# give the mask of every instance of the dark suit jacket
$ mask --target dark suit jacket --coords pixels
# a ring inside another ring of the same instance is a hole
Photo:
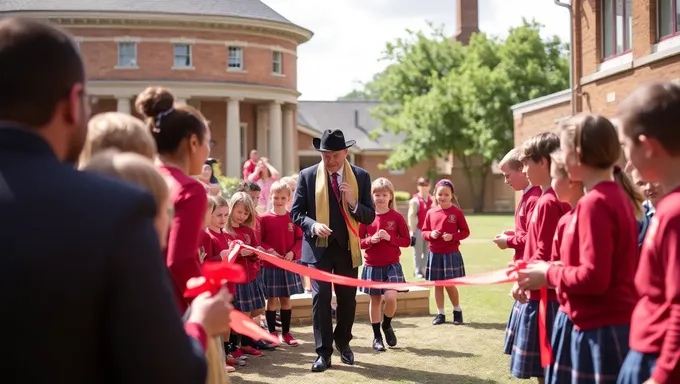
[[[311,229],[316,221],[316,201],[315,196],[317,164],[305,169],[300,172],[293,203],[290,214],[293,222],[304,231],[304,240],[302,246],[301,261],[307,263],[315,263],[320,259],[327,248],[320,248],[316,246],[316,236]],[[356,178],[359,191],[357,198],[357,204],[356,211],[352,214],[359,223],[369,225],[375,220],[375,212],[371,194],[371,181],[369,173],[360,167],[350,165]],[[331,188],[330,176],[328,177],[330,210],[330,221],[329,226],[333,231],[329,240],[335,239],[341,244],[347,244],[349,237],[344,219],[339,210],[339,205]]]
[[[1,343],[6,353],[0,362],[3,383],[64,383],[75,384],[114,383],[189,383],[204,384],[206,368],[203,352],[196,349],[184,330],[158,243],[158,235],[153,227],[156,205],[151,195],[132,185],[98,175],[76,171],[73,166],[60,163],[47,143],[38,136],[25,129],[0,126],[0,302],[4,308],[0,323],[3,334]]]

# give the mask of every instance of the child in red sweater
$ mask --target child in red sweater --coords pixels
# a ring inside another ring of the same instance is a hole
[[[429,242],[428,264],[426,271],[426,279],[431,281],[444,280],[465,276],[465,269],[462,255],[459,250],[460,242],[471,234],[462,210],[459,207],[453,184],[448,180],[442,179],[435,186],[435,202],[436,206],[427,212],[422,231],[423,238]],[[453,307],[453,323],[459,325],[463,323],[463,314],[460,305],[459,293],[455,286],[447,286],[446,290]],[[444,287],[434,287],[435,297],[438,313],[432,322],[433,326],[445,323],[444,304]]]
[[[520,272],[518,280],[523,289],[537,289],[544,286],[555,287],[563,304],[554,324],[552,341],[554,364],[547,377],[549,383],[615,383],[628,347],[629,323],[636,299],[633,281],[638,262],[637,241],[637,224],[632,204],[623,189],[613,179],[613,170],[621,155],[621,148],[616,129],[608,119],[594,114],[580,114],[563,123],[561,130],[561,147],[570,179],[584,183],[586,194],[579,200],[561,241],[560,250],[561,264],[537,263]]]
[[[207,221],[207,226],[204,233],[202,244],[202,249],[204,253],[201,262],[208,261],[222,261],[228,252],[229,246],[227,236],[224,229],[227,221],[229,210],[228,202],[222,196],[208,196],[209,207]]]
[[[361,249],[365,249],[364,256],[365,261],[362,271],[361,279],[382,282],[406,282],[400,262],[400,247],[408,247],[410,243],[410,235],[406,221],[400,213],[393,209],[394,203],[394,188],[391,182],[385,178],[378,178],[372,182],[371,191],[375,205],[376,217],[371,225],[360,224],[359,233]],[[369,314],[374,334],[373,349],[378,352],[385,351],[381,330],[380,316],[382,300],[384,294],[385,304],[382,326],[387,343],[391,348],[397,345],[397,339],[391,325],[391,321],[397,309],[397,291],[362,287],[360,291],[370,295]]]
[[[291,261],[300,259],[302,240],[302,230],[293,223],[286,208],[291,196],[289,185],[282,181],[277,181],[272,184],[270,191],[270,197],[273,207],[271,211],[264,214],[260,219],[262,231],[262,246],[266,251],[284,259]],[[298,274],[279,268],[267,262],[263,262],[262,274],[265,293],[267,299],[266,312],[266,322],[270,333],[276,334],[276,311],[279,304],[281,309],[281,342],[291,346],[297,346],[298,342],[290,333],[292,310],[290,299],[292,295],[303,293],[302,281]]]
[[[559,149],[560,143],[559,137],[552,133],[545,132],[537,135],[525,142],[522,149],[524,169],[531,184],[542,188],[543,193],[538,200],[529,220],[523,261],[528,263],[541,260],[550,261],[551,257],[553,240],[558,222],[563,215],[572,208],[567,204],[560,202],[551,186],[550,168],[551,164],[551,154]],[[520,302],[518,324],[511,355],[511,373],[514,377],[525,379],[536,377],[539,383],[544,382],[544,370],[541,365],[539,345],[539,304],[540,290],[531,291],[528,296],[516,283],[511,292],[514,299]],[[548,291],[548,297],[549,301],[547,307],[546,331],[549,338],[554,318],[559,306],[556,300],[556,295],[554,291]]]
[[[670,83],[656,83],[644,86],[633,92],[620,106],[619,113],[621,124],[620,134],[626,156],[644,179],[651,182],[658,182],[666,194],[658,203],[642,246],[641,256],[635,279],[635,287],[640,297],[633,312],[630,335],[630,351],[623,364],[618,380],[618,384],[659,384],[680,383],[680,171],[680,136],[677,131],[680,120],[680,86]]]

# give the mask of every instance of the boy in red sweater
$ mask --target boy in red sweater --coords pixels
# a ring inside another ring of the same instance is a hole
[[[272,184],[270,191],[270,197],[273,207],[271,211],[264,214],[260,217],[262,246],[268,252],[290,261],[299,260],[302,242],[302,230],[293,223],[286,208],[291,197],[291,191],[288,184],[284,181],[277,181]],[[266,311],[266,322],[270,333],[276,334],[276,316],[277,304],[280,304],[282,329],[281,342],[291,346],[297,346],[298,342],[290,333],[292,310],[290,299],[291,295],[303,293],[303,288],[300,276],[295,273],[279,268],[267,262],[263,262],[262,276],[267,300]]]
[[[528,217],[532,214],[537,201],[542,192],[540,187],[531,185],[523,170],[524,166],[521,161],[522,153],[520,149],[513,149],[506,154],[499,164],[499,168],[503,172],[505,183],[516,191],[524,191],[515,212],[515,229],[505,231],[494,238],[494,243],[501,249],[514,249],[513,264],[517,261],[522,260],[526,239]],[[504,349],[504,354],[511,355],[514,342],[514,337],[517,331],[519,315],[520,302],[515,301],[513,305],[506,329]]]
[[[376,217],[371,225],[360,224],[359,233],[361,249],[365,250],[364,254],[365,262],[362,272],[361,279],[383,282],[406,282],[400,262],[401,253],[400,248],[410,246],[410,236],[405,218],[393,208],[394,202],[394,188],[391,182],[385,178],[379,178],[372,182],[371,191],[375,205]],[[391,325],[391,321],[397,309],[397,291],[362,287],[360,291],[370,295],[369,314],[374,334],[373,349],[378,352],[385,351],[380,326],[380,316],[382,300],[384,294],[385,304],[382,325],[387,343],[391,348],[397,345],[397,339]]]
[[[670,83],[656,83],[641,87],[631,94],[620,106],[619,115],[621,123],[620,136],[626,156],[644,179],[650,182],[658,182],[666,194],[658,203],[642,247],[640,260],[635,278],[635,286],[640,297],[632,316],[630,339],[631,350],[625,360],[619,376],[619,384],[657,384],[680,383],[680,171],[680,136],[677,131],[680,120],[680,86]]]
[[[530,183],[541,188],[543,193],[537,202],[529,221],[525,248],[523,260],[528,263],[536,261],[549,261],[551,257],[553,239],[558,222],[563,215],[570,210],[569,205],[558,200],[551,186],[550,168],[551,164],[551,154],[559,149],[560,143],[558,136],[553,133],[545,132],[537,135],[527,141],[522,148],[524,169]],[[528,296],[516,283],[511,292],[514,299],[520,301],[518,324],[511,355],[511,372],[514,377],[525,379],[536,377],[539,383],[544,383],[544,370],[541,366],[539,344],[539,307],[540,291],[531,291]],[[546,323],[549,336],[553,320],[558,308],[555,292],[550,290]]]

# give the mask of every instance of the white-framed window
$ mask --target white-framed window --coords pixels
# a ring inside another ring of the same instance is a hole
[[[248,139],[247,135],[248,131],[247,126],[248,128],[247,123],[241,123],[240,126],[240,158],[242,163],[246,161],[247,159],[247,154],[249,154],[248,149]]]
[[[680,30],[680,0],[658,0],[657,12],[658,18],[658,38],[661,39],[679,34]]]
[[[173,48],[174,59],[173,63],[173,67],[178,68],[188,68],[192,67],[192,52],[191,45],[187,44],[175,44]]]
[[[272,69],[273,73],[278,74],[283,74],[283,56],[282,52],[278,51],[273,51],[273,58],[272,62],[273,66]]]
[[[632,49],[632,0],[602,0],[601,24],[602,30],[602,50],[603,58],[606,59],[626,53]]]
[[[228,61],[227,65],[228,69],[233,70],[244,70],[243,57],[243,51],[242,47],[228,47]]]
[[[117,66],[127,68],[133,68],[137,67],[137,44],[134,42],[118,42],[118,62]]]

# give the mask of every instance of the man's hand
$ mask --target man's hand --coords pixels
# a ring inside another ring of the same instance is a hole
[[[345,201],[352,207],[356,207],[357,202],[353,192],[352,189],[348,183],[344,182],[339,185],[339,189],[344,198]]]
[[[285,260],[292,261],[294,257],[294,253],[291,251],[287,253],[284,258]]]
[[[230,330],[230,314],[233,308],[231,303],[233,298],[226,287],[222,287],[214,296],[210,296],[210,292],[205,292],[195,298],[192,302],[189,317],[187,321],[200,324],[208,335],[212,337],[220,335]],[[187,283],[187,288],[193,288],[201,285],[206,279],[202,277],[190,279]]]
[[[332,232],[332,231],[327,225],[319,223],[314,223],[313,226],[312,230],[316,236],[320,237],[321,238],[325,238],[329,236]]]
[[[432,230],[434,231],[431,231],[430,236],[432,239],[436,239],[439,238],[440,234],[441,234],[440,231],[436,230]]]

